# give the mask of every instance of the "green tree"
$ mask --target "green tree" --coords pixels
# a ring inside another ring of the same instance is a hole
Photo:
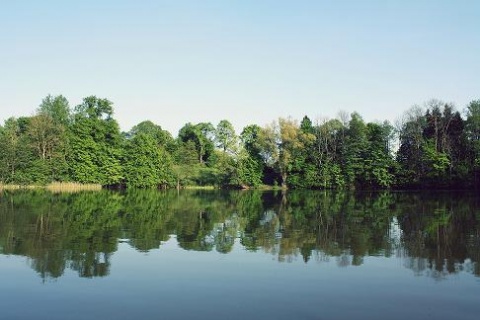
[[[50,181],[60,181],[68,179],[67,165],[65,152],[67,136],[65,131],[65,127],[59,122],[55,122],[53,118],[46,114],[40,113],[30,119],[26,133],[30,144],[35,151],[37,163],[36,167],[46,169],[46,174],[42,180],[45,182]]]
[[[281,177],[278,171],[279,149],[279,143],[280,145],[278,129],[278,125],[274,122],[261,128],[258,135],[258,140],[259,153],[261,157],[263,165],[263,169],[264,175],[263,182],[267,184],[277,184]]]
[[[232,124],[227,120],[221,120],[218,124],[215,131],[215,140],[217,144],[217,147],[221,149],[225,154],[227,151],[231,154],[235,154],[237,149],[237,143],[238,139]]]
[[[466,137],[468,141],[470,152],[470,169],[472,173],[473,171],[474,182],[477,187],[480,183],[480,100],[471,101],[467,107],[466,113],[467,117],[466,122]]]
[[[38,166],[42,163],[34,163],[35,160],[34,151],[29,141],[26,131],[28,127],[29,118],[10,118],[5,121],[3,128],[0,131],[0,181],[7,183],[13,183],[28,184],[40,180],[43,182],[44,173],[39,178],[37,173],[41,172],[45,173],[45,168]]]
[[[419,184],[423,175],[425,170],[423,160],[423,146],[425,142],[423,131],[426,126],[426,121],[422,109],[418,106],[414,106],[405,113],[397,125],[397,129],[400,141],[400,145],[396,156],[396,160],[399,166],[399,171],[397,175],[397,180],[400,186],[406,187]]]
[[[261,132],[261,127],[257,125],[247,125],[242,131],[240,137],[243,147],[252,158],[262,161],[262,155],[261,157],[262,148],[259,141]]]
[[[180,130],[178,136],[179,140],[183,142],[193,141],[196,147],[198,158],[200,164],[207,163],[212,160],[211,158],[213,155],[214,148],[213,137],[215,129],[211,123],[199,123],[195,125],[187,122]]]
[[[393,160],[390,148],[390,141],[392,137],[393,128],[387,121],[382,124],[372,123],[367,123],[367,135],[368,143],[367,152],[365,158],[365,175],[364,180],[367,185],[371,187],[390,187],[393,183],[394,177],[392,172],[393,166]]]
[[[359,114],[355,112],[351,114],[351,118],[348,124],[348,128],[346,131],[346,136],[342,151],[343,168],[343,172],[345,176],[345,179],[348,185],[352,186],[365,184],[365,165],[366,151],[368,146],[367,133],[367,126]]]
[[[237,161],[238,175],[240,181],[239,185],[254,187],[259,186],[262,182],[264,165],[261,153],[261,145],[259,139],[261,128],[257,125],[247,125],[242,131],[240,136],[241,146]]]
[[[74,119],[70,129],[70,145],[71,151],[68,160],[72,178],[76,181],[84,183],[99,183],[103,185],[115,184],[121,182],[123,177],[122,168],[120,162],[122,155],[121,145],[122,139],[119,129],[118,123],[113,118],[113,107],[111,102],[106,99],[101,99],[94,96],[91,96],[84,99],[82,104],[78,105],[75,109]]]
[[[308,144],[313,142],[315,138],[314,134],[304,133],[300,130],[298,123],[291,119],[279,118],[278,123],[273,123],[272,125],[264,127],[260,132],[260,144],[262,147],[262,155],[266,164],[277,168],[280,174],[282,187],[286,189],[288,182],[288,178],[295,160],[294,156]]]
[[[300,124],[298,134],[298,138],[301,144],[296,148],[292,150],[292,162],[290,167],[289,180],[288,182],[291,187],[300,188],[313,188],[319,186],[318,171],[315,165],[314,155],[315,151],[315,142],[316,138],[315,134],[315,130],[310,119],[305,115]]]
[[[452,185],[459,176],[465,180],[465,167],[466,157],[465,153],[466,143],[463,132],[464,130],[464,122],[461,118],[459,113],[454,111],[453,106],[438,100],[432,100],[427,103],[427,110],[425,116],[426,125],[424,129],[423,134],[425,141],[423,147],[423,155],[425,180],[429,185],[443,186]]]
[[[235,166],[237,170],[237,174],[238,180],[235,185],[241,186],[258,187],[262,182],[262,165],[252,157],[244,150],[239,154],[239,156]]]
[[[312,160],[316,168],[318,177],[317,183],[317,187],[328,188],[344,187],[345,183],[345,179],[342,173],[341,166],[342,161],[341,154],[343,146],[345,129],[341,121],[337,119],[333,119],[331,120],[324,120],[322,124],[318,125],[315,129],[315,135],[316,137],[314,147],[312,153],[313,158]]]
[[[50,117],[56,124],[60,124],[66,127],[70,124],[71,120],[71,113],[68,101],[64,96],[60,95],[54,97],[49,95],[43,99],[37,111],[41,115],[45,115]]]
[[[128,187],[148,188],[157,187],[165,187],[174,185],[175,177],[173,171],[173,164],[170,156],[163,147],[157,145],[157,141],[150,135],[142,133],[136,135],[126,143],[127,150],[125,154],[124,173],[125,171],[125,180]]]
[[[425,165],[426,170],[425,177],[431,180],[438,181],[442,179],[445,175],[450,164],[450,160],[446,153],[436,150],[435,141],[428,141],[422,145],[423,156],[422,160]]]
[[[198,155],[196,147],[194,141],[189,141],[185,142],[179,141],[177,145],[176,150],[174,154],[174,164],[173,168],[177,181],[176,185],[178,189],[179,188],[184,185],[194,184],[194,182],[197,178],[199,174],[200,169],[202,165],[198,161]]]
[[[163,147],[170,153],[174,152],[175,148],[175,142],[171,134],[167,131],[162,129],[162,127],[148,120],[147,121],[143,121],[136,125],[127,133],[127,137],[132,138],[139,134],[145,134],[153,137],[158,145]]]

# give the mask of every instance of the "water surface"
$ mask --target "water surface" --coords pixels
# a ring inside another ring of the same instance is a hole
[[[477,319],[480,312],[480,199],[474,194],[439,193],[381,193],[287,192],[153,191],[130,190],[124,194],[106,191],[71,194],[53,194],[42,191],[24,191],[0,194],[0,302],[2,319],[89,319],[94,318],[117,319],[183,319],[188,318],[211,319],[407,319]]]

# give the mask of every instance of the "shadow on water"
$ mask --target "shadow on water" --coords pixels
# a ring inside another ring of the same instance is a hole
[[[43,279],[61,277],[67,268],[76,271],[80,277],[101,277],[109,274],[111,256],[117,251],[119,242],[126,242],[134,249],[145,252],[161,247],[162,243],[175,237],[179,247],[185,250],[212,251],[228,254],[237,244],[246,250],[265,252],[280,262],[288,262],[301,259],[306,263],[334,260],[339,267],[363,265],[366,256],[399,257],[414,273],[440,279],[451,273],[466,272],[479,276],[480,242],[480,200],[472,194],[406,193],[356,193],[309,191],[270,192],[189,190],[184,191],[130,190],[123,192],[102,191],[73,194],[54,194],[40,190],[30,191],[6,192],[0,194],[0,254],[26,256],[31,266]]]

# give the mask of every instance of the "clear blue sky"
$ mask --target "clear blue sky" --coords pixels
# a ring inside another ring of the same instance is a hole
[[[244,125],[254,123],[263,125],[281,116],[300,119],[306,114],[313,120],[322,117],[333,117],[341,110],[358,112],[368,121],[388,119],[392,121],[414,104],[420,104],[432,98],[456,103],[457,109],[462,110],[469,101],[480,98],[480,1],[421,1],[332,1],[280,0],[154,1],[99,0],[67,1],[18,1],[3,1],[0,10],[0,122],[11,116],[31,115],[47,94],[66,96],[72,107],[91,94],[114,101],[115,116],[124,131],[142,120],[150,119],[176,135],[183,123],[229,119],[239,131]]]

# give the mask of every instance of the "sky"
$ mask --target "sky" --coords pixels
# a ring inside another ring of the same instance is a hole
[[[273,0],[167,0],[85,0],[81,1],[47,0],[0,0],[0,123],[12,116],[31,116],[46,95],[64,95],[73,107],[90,95],[110,99],[114,103],[115,116],[124,132],[143,120],[152,120],[175,135],[185,123],[211,122],[215,125],[222,119],[230,120],[239,132],[247,124],[266,125],[281,116],[301,120],[306,114],[314,121],[335,117],[339,111],[358,112],[367,121],[395,121],[406,109],[434,98],[454,103],[461,112],[471,100],[480,99],[480,1],[452,0],[373,1]]]

